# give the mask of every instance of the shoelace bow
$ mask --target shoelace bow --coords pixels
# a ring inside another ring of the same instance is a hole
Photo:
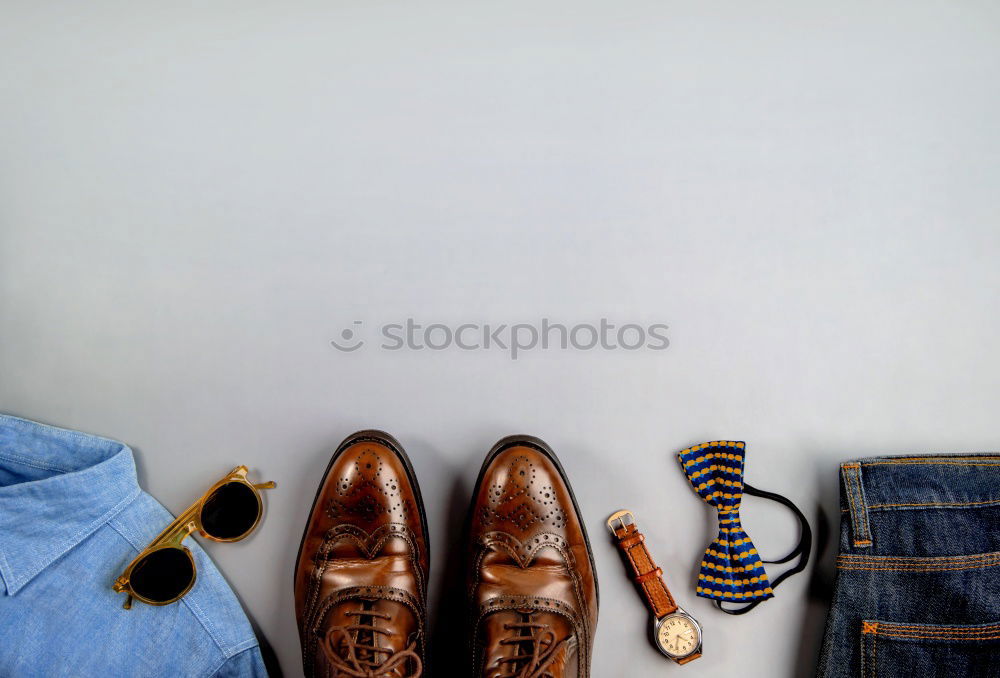
[[[369,610],[347,611],[348,616],[372,618],[373,622],[368,624],[360,623],[331,627],[320,643],[335,676],[346,678],[420,678],[423,672],[422,661],[416,649],[416,640],[404,650],[396,652],[388,648],[378,646],[375,642],[376,634],[391,635],[391,632],[377,627],[374,620],[390,620],[390,615]],[[413,673],[406,673],[408,660],[414,663]],[[360,642],[363,635],[370,636],[371,642]],[[381,655],[386,655],[384,659],[379,660]]]
[[[510,664],[509,671],[498,678],[556,678],[550,669],[566,639],[557,641],[555,633],[545,624],[529,622],[515,622],[504,624],[504,629],[516,632],[526,631],[528,635],[515,635],[500,641],[500,645],[509,645],[528,646],[528,653],[500,659],[498,665]]]

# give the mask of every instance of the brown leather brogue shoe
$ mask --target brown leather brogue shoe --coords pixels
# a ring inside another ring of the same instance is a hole
[[[305,676],[357,678],[417,678],[423,674],[425,661],[426,587],[429,557],[426,521],[419,490],[411,465],[398,441],[380,431],[362,431],[347,438],[336,450],[320,486],[305,529],[296,565],[294,589]]]
[[[543,441],[527,436],[513,436],[497,442],[485,461],[473,495],[468,538],[470,562],[468,589],[470,596],[473,675],[488,678],[583,678],[588,677],[598,610],[598,591],[592,556],[583,521],[567,479],[554,453]]]

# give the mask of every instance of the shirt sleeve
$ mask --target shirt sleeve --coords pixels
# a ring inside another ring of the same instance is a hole
[[[254,646],[238,653],[226,660],[218,670],[213,674],[212,678],[267,678],[268,674],[258,647]]]

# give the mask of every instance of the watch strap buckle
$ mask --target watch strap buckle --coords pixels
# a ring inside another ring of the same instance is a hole
[[[625,528],[635,523],[634,514],[629,510],[619,510],[610,516],[607,521],[607,525],[613,535],[617,537],[616,523],[622,527],[620,528]]]

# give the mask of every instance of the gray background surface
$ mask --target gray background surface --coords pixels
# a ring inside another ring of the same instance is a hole
[[[701,677],[809,675],[822,629],[833,544],[818,554],[818,567],[780,587],[777,598],[745,618],[728,618],[692,594],[699,556],[713,535],[715,519],[689,489],[672,455],[687,445],[724,436],[749,440],[748,480],[796,499],[817,522],[837,523],[836,466],[842,459],[874,454],[997,449],[1000,258],[1000,5],[990,1],[768,2],[240,3],[5,2],[0,9],[0,410],[122,439],[135,448],[143,486],[175,512],[189,504],[211,480],[238,462],[277,482],[261,532],[241,545],[206,545],[290,675],[300,674],[290,577],[305,515],[331,450],[355,428],[385,427],[408,447],[423,488],[433,540],[433,610],[447,609],[451,553],[481,458],[497,437],[523,431],[548,439],[568,468],[593,538],[603,595],[594,676],[650,676],[677,673],[646,641],[647,616],[603,530],[603,518],[622,506],[635,510],[676,595],[705,625],[706,655],[696,670]],[[336,352],[328,342],[359,319],[365,331],[408,317],[425,322],[663,322],[670,325],[667,351],[533,351],[514,361],[499,351]],[[786,551],[794,542],[794,520],[762,501],[746,501],[747,529],[766,556]],[[439,642],[464,625],[455,615],[435,614]]]

